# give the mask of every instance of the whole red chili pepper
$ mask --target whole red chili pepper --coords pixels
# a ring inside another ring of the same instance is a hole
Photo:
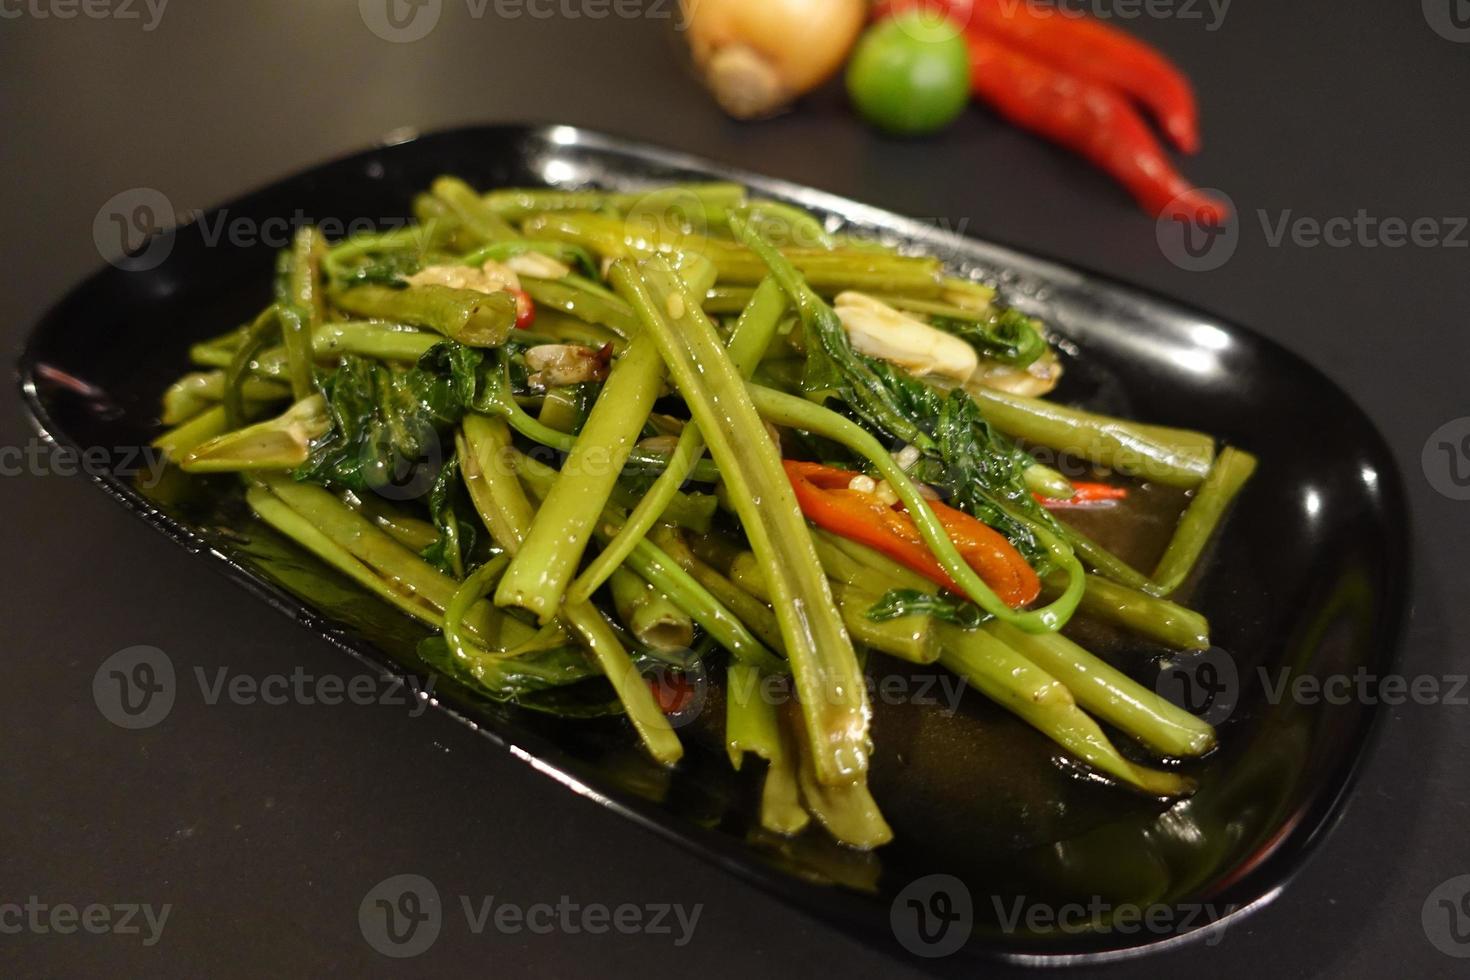
[[[878,15],[905,10],[919,10],[943,15],[969,32],[991,36],[1016,50],[1083,79],[1112,87],[1146,106],[1175,145],[1188,154],[1199,148],[1198,115],[1192,87],[1185,75],[1157,50],[1125,33],[1089,17],[1071,14],[1055,7],[1022,0],[886,0]]]
[[[1077,152],[1121,182],[1151,215],[1173,217],[1207,226],[1219,225],[1230,215],[1228,205],[1196,188],[1175,170],[1138,112],[1113,89],[1054,68],[986,35],[971,33],[966,36],[970,51],[972,91],[1011,122]]]

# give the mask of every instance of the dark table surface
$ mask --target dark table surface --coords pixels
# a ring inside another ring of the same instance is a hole
[[[1317,363],[1367,409],[1399,456],[1414,513],[1416,596],[1402,663],[1406,675],[1463,675],[1470,615],[1463,570],[1470,503],[1454,500],[1445,456],[1427,474],[1420,457],[1434,430],[1466,414],[1469,301],[1470,43],[1456,43],[1444,2],[1238,3],[1220,19],[1204,3],[1153,6],[1166,14],[1123,22],[1176,57],[1198,81],[1207,147],[1186,168],[1200,183],[1228,190],[1243,218],[1237,252],[1213,272],[1186,272],[1163,257],[1150,222],[1100,175],[975,109],[939,138],[910,144],[879,139],[855,120],[834,88],[777,121],[743,126],[722,118],[679,67],[668,2],[648,4],[644,17],[597,17],[598,3],[480,4],[443,0],[439,26],[415,43],[389,43],[368,30],[355,0],[169,4],[111,1],[76,9],[48,0],[0,5],[0,189],[5,285],[0,291],[0,332],[12,349],[45,305],[100,263],[92,223],[106,200],[129,188],[157,188],[181,211],[206,207],[296,169],[371,143],[389,131],[523,118],[575,123],[672,146],[930,219],[1156,289],[1260,330]],[[917,974],[670,847],[504,755],[444,717],[389,707],[215,704],[180,696],[165,724],[124,733],[98,714],[90,685],[100,662],[120,648],[151,643],[187,673],[351,675],[349,661],[149,530],[43,454],[14,465],[33,440],[9,385],[0,394],[0,446],[11,447],[0,491],[4,656],[0,658],[0,903],[170,905],[162,935],[0,933],[0,968],[9,975],[135,974],[196,975],[468,971],[562,977],[684,972],[699,976]],[[1197,945],[1107,970],[1115,976],[1462,976],[1465,964],[1432,945],[1420,916],[1433,889],[1470,868],[1464,761],[1470,754],[1470,705],[1410,705],[1385,711],[1382,736],[1340,826],[1289,889],[1210,948]],[[679,947],[663,935],[479,935],[449,927],[422,957],[394,962],[378,955],[359,933],[357,908],[374,883],[399,872],[426,875],[446,896],[496,896],[497,901],[703,905],[692,940]],[[1394,246],[1359,216],[1427,221],[1420,242]],[[1333,245],[1275,231],[1301,219],[1347,219]]]

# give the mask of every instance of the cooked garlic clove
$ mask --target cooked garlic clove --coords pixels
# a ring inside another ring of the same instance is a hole
[[[974,373],[979,363],[978,355],[968,343],[918,320],[866,294],[850,291],[838,294],[833,307],[846,331],[853,347],[861,353],[890,362],[916,375],[937,375],[965,383]]]

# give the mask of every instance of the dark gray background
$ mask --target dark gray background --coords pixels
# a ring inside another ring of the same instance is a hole
[[[1417,596],[1403,665],[1408,674],[1464,671],[1466,504],[1437,494],[1421,469],[1421,449],[1437,426],[1464,415],[1470,251],[1463,247],[1269,246],[1259,216],[1436,218],[1470,215],[1470,46],[1437,35],[1415,1],[1236,3],[1215,32],[1198,19],[1140,19],[1127,25],[1172,53],[1198,81],[1207,148],[1185,166],[1199,182],[1228,190],[1243,214],[1240,249],[1216,272],[1185,273],[1162,258],[1152,222],[1091,169],[974,109],[940,138],[896,143],[869,134],[832,89],[783,119],[750,127],[725,120],[682,72],[668,16],[630,19],[470,17],[464,0],[446,0],[440,27],[418,43],[389,44],[366,30],[355,2],[171,2],[152,33],[137,20],[0,19],[0,206],[3,246],[0,330],[12,349],[44,306],[100,262],[91,225],[103,201],[130,187],[158,188],[180,209],[203,208],[301,167],[373,142],[390,129],[517,119],[563,120],[686,149],[1108,272],[1251,325],[1312,359],[1363,404],[1398,453],[1415,513]],[[0,935],[0,968],[13,975],[156,970],[167,975],[409,971],[579,976],[688,972],[697,976],[912,974],[912,970],[780,905],[571,794],[441,717],[409,718],[404,708],[206,706],[192,683],[192,670],[349,672],[345,659],[134,520],[77,477],[27,475],[0,480],[5,646],[0,662],[0,901],[172,903],[162,942],[148,950],[128,936]],[[1419,921],[1429,891],[1470,867],[1463,760],[1470,754],[1470,707],[1395,707],[1342,825],[1290,889],[1211,949],[1197,947],[1107,971],[1121,977],[1186,972],[1195,977],[1463,975],[1465,964],[1433,949]],[[694,941],[680,950],[659,936],[476,937],[451,923],[429,953],[403,964],[378,957],[358,934],[357,906],[372,884],[401,871],[427,875],[445,896],[493,894],[508,902],[703,903]],[[93,671],[112,652],[142,642],[163,648],[189,680],[169,719],[146,733],[121,733],[100,716],[90,695]],[[23,446],[30,437],[8,384],[0,395],[0,445]]]

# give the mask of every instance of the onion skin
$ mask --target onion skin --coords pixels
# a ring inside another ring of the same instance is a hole
[[[726,112],[738,119],[755,119],[777,113],[795,99],[826,81],[840,69],[866,21],[868,10],[865,0],[681,0],[685,32],[696,64],[716,100]]]

